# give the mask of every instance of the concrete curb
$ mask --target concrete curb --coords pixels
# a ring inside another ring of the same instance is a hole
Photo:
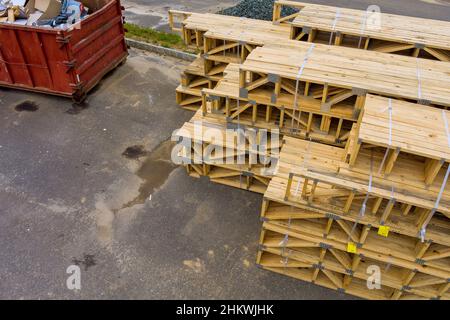
[[[126,39],[126,43],[131,47],[139,49],[157,53],[163,55],[171,56],[177,58],[188,61],[194,61],[197,57],[196,55],[177,50],[169,48],[167,48],[152,44],[148,43],[127,38]]]

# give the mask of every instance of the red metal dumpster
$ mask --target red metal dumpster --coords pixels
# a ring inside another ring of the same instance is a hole
[[[77,101],[81,101],[85,96],[102,78],[105,74],[116,67],[124,61],[128,55],[125,40],[120,0],[86,0],[81,2],[85,3],[92,13],[86,18],[81,21],[80,28],[66,30],[25,26],[4,23],[0,23],[0,86],[10,87],[71,97]]]

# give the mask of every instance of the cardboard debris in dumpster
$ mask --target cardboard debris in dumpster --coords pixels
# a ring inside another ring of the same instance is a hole
[[[25,8],[28,10],[30,18],[32,15],[32,19],[26,24],[30,25],[34,22],[42,20],[54,18],[54,17],[58,16],[61,10],[61,2],[57,0],[29,0]]]
[[[66,0],[66,3],[62,0],[0,0],[0,22],[5,22],[23,25],[46,27],[56,28],[54,27],[64,28],[73,24],[86,17],[91,10],[82,3],[87,1]],[[101,4],[101,0],[96,0],[92,2],[88,1],[88,3],[93,5],[94,7]]]
[[[37,22],[43,14],[43,12],[37,10],[34,12],[29,14],[28,20],[27,21],[27,25],[31,25],[30,26]]]
[[[0,1],[0,22],[5,22],[23,25],[31,25],[36,22],[41,20],[54,18],[60,14],[62,5],[60,0],[8,0]]]

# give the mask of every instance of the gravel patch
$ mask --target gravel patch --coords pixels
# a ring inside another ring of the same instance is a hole
[[[234,6],[220,11],[217,13],[225,15],[242,17],[272,21],[273,8],[274,0],[244,0]],[[299,10],[284,7],[281,12],[282,16],[290,15],[295,13]]]

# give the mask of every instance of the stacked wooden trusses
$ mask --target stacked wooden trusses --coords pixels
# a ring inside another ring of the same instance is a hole
[[[169,15],[171,27],[176,31],[180,31],[186,44],[200,51],[200,56],[187,68],[182,76],[181,84],[177,89],[177,103],[187,109],[195,109],[200,106],[201,90],[205,88],[212,89],[223,76],[224,71],[229,63],[242,63],[254,48],[271,42],[289,40],[290,25],[273,25],[272,22],[213,14],[201,14],[178,11],[170,11]],[[177,19],[181,19],[181,28],[176,28]]]
[[[192,159],[199,155],[201,160],[185,165],[191,176],[209,176],[212,181],[264,194],[261,217],[263,222],[257,261],[262,268],[368,299],[450,299],[450,193],[447,186],[450,170],[450,116],[447,109],[450,105],[449,23],[382,14],[380,29],[364,28],[368,12],[285,1],[277,1],[274,10],[274,23],[208,14],[174,13],[183,16],[181,31],[186,42],[203,52],[188,69],[178,90],[178,101],[181,105],[199,108],[193,119],[180,130],[178,137],[186,139],[201,131],[214,128],[224,139],[213,139],[208,134],[190,140],[183,150],[183,157]],[[280,132],[283,138],[271,147],[263,152],[268,162],[260,164],[250,161],[261,154],[256,146],[265,132]],[[240,128],[256,132],[253,139],[237,145]],[[300,8],[298,14],[280,18],[280,8],[285,5]],[[235,160],[239,157],[244,161],[238,164],[219,160]],[[218,152],[215,147],[221,147],[228,153]],[[225,134],[230,129],[239,130],[233,134]]]
[[[449,148],[445,124],[450,118],[449,112],[436,109],[427,109],[422,106],[368,95],[360,127],[355,127],[346,149],[293,138],[285,137],[276,174],[272,179],[264,197],[262,215],[264,221],[258,261],[265,268],[367,298],[397,299],[402,298],[450,298],[448,291],[450,230],[449,212],[450,194],[445,187],[450,153],[444,149]],[[370,275],[365,271],[372,265],[379,267],[381,272],[381,290],[362,290],[361,281],[367,280]],[[309,263],[309,267],[296,267],[294,263]],[[276,264],[273,255],[280,256]]]
[[[185,123],[176,133],[181,147],[178,151],[179,159],[182,160],[187,172],[190,176],[198,178],[203,176],[208,177],[213,182],[259,193],[264,194],[273,174],[273,166],[277,163],[280,141],[278,136],[273,137],[255,129],[237,130],[228,126],[226,119],[203,117],[199,109],[190,121]],[[260,148],[260,143],[264,139],[269,148],[264,149]],[[271,141],[272,137],[277,141]]]
[[[450,27],[448,22],[382,13],[378,6],[371,6],[365,11],[342,8],[291,1],[276,1],[273,18],[274,23],[281,23],[291,20],[290,39],[356,48],[378,52],[399,54],[422,58],[450,62]],[[300,12],[288,17],[280,17],[281,10],[284,6],[297,8]]]

